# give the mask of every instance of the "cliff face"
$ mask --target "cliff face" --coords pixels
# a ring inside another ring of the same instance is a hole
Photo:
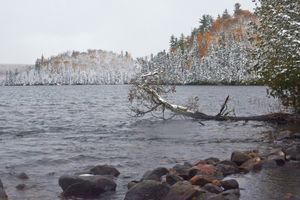
[[[124,54],[118,54],[101,50],[89,50],[86,52],[68,52],[52,57],[48,59],[43,57],[37,59],[35,66],[28,67],[27,69],[20,72],[18,71],[10,71],[6,73],[5,79],[3,82],[4,85],[68,85],[81,84],[126,84],[132,79],[134,75],[140,71],[140,67],[132,57],[128,53]]]

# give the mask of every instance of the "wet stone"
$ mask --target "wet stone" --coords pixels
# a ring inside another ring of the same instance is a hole
[[[217,165],[220,161],[219,159],[214,157],[209,157],[211,158],[208,158],[204,160],[206,163],[207,164],[213,165]]]
[[[250,157],[252,156],[250,156],[246,153],[238,151],[234,151],[233,153],[232,151],[231,160],[231,161],[235,163],[239,166],[242,165],[242,164],[252,158]]]
[[[163,167],[158,167],[160,168],[157,168],[151,171],[146,172],[143,176],[142,180],[150,180],[161,181],[161,177],[165,175],[169,172],[168,169],[167,169]]]
[[[222,188],[219,187],[211,183],[209,183],[207,184],[202,188],[208,191],[209,192],[217,194],[221,193],[223,191]]]
[[[98,165],[90,169],[90,173],[94,175],[111,175],[115,177],[117,177],[121,174],[120,173],[114,166],[108,165]]]
[[[150,180],[146,180],[136,184],[132,187],[130,189],[126,194],[124,200],[164,200],[164,198],[168,193],[170,189],[168,186],[157,181]]]
[[[170,190],[166,197],[165,196],[164,200],[186,200],[197,199],[198,196],[202,194],[200,193],[206,192],[195,188],[194,186],[187,181],[180,181],[173,185]]]
[[[239,186],[238,182],[234,179],[228,179],[230,180],[225,180],[220,182],[222,187],[225,189],[223,190],[238,189],[239,187]]]
[[[190,179],[191,184],[193,185],[197,185],[202,187],[207,184],[210,183],[214,182],[212,181],[214,180],[210,177],[206,176],[197,175],[195,176],[191,178],[193,179]]]
[[[95,197],[105,192],[110,191],[115,191],[116,187],[116,184],[112,179],[105,176],[99,175],[78,176],[74,175],[72,176],[64,175],[66,176],[61,176],[59,179],[59,186],[62,188],[64,197],[65,196],[87,197]]]
[[[29,179],[28,175],[24,172],[17,174],[17,178],[22,179],[20,180],[25,180]]]
[[[16,186],[16,189],[19,190],[24,190],[28,187],[24,184],[20,184]]]
[[[166,177],[166,182],[171,186],[180,181],[183,181],[183,178],[174,174],[168,174]]]

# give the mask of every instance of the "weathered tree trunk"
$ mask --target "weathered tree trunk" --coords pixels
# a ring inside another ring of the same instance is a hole
[[[164,118],[164,113],[166,109],[174,113],[174,115],[180,115],[189,117],[205,121],[205,120],[228,121],[257,121],[274,123],[281,124],[300,124],[300,114],[280,113],[274,113],[262,115],[252,116],[228,116],[232,112],[227,110],[227,104],[229,100],[229,95],[225,100],[218,114],[216,115],[208,115],[204,113],[194,110],[184,106],[173,104],[161,97],[162,94],[167,94],[173,89],[166,89],[166,85],[158,84],[162,81],[158,71],[154,72],[143,75],[134,82],[130,90],[129,95],[129,100],[132,104],[132,102],[136,101],[136,107],[133,107],[132,111],[136,113],[136,116],[142,116],[146,114],[161,110]],[[143,108],[141,110],[139,106]]]
[[[142,88],[147,92],[153,96],[154,100],[157,104],[157,105],[161,105],[165,108],[177,114],[178,114],[196,119],[203,120],[229,121],[258,121],[274,123],[281,124],[300,124],[300,115],[295,114],[283,113],[274,113],[262,115],[252,116],[227,116],[222,114],[226,111],[226,110],[228,99],[229,101],[229,95],[226,99],[220,111],[217,115],[208,115],[204,113],[196,111],[196,112],[192,111],[187,108],[186,107],[172,104],[167,101],[159,96],[157,92],[147,87]]]

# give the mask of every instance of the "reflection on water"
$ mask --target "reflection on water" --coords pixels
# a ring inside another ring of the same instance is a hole
[[[57,182],[59,176],[66,173],[70,174],[83,170],[86,166],[105,163],[114,165],[122,172],[117,182],[118,186],[117,193],[101,197],[101,199],[111,199],[116,200],[123,199],[127,183],[133,179],[139,179],[145,171],[160,166],[170,167],[179,162],[189,161],[193,162],[213,155],[221,159],[228,158],[233,150],[244,150],[255,149],[266,150],[270,145],[261,132],[272,130],[268,125],[255,122],[204,122],[205,127],[193,120],[177,118],[171,121],[160,121],[150,118],[136,119],[129,116],[127,97],[128,86],[67,86],[53,87],[43,86],[39,87],[0,87],[0,177],[6,186],[6,190],[11,199],[39,199],[48,200],[59,199],[60,189]],[[177,87],[177,95],[169,98],[177,103],[182,103],[192,95],[199,96],[202,111],[211,114],[217,113],[226,96],[231,95],[230,106],[235,108],[237,115],[247,115],[267,113],[278,110],[278,104],[272,99],[266,98],[265,87],[193,86]],[[299,167],[292,166],[277,169],[267,170],[257,174],[250,174],[238,178],[243,189],[241,199],[269,199],[290,192],[296,194],[300,192],[295,189],[300,184],[300,178],[293,175],[299,171]],[[32,188],[23,192],[16,191],[15,186],[23,182],[15,178],[15,173],[25,171],[31,178],[25,183]]]

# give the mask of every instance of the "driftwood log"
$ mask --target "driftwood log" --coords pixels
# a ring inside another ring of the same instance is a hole
[[[162,98],[160,94],[168,93],[172,90],[163,88],[167,87],[160,84],[160,79],[158,71],[153,73],[149,73],[145,75],[141,75],[139,79],[132,83],[132,87],[129,93],[129,98],[130,102],[139,101],[137,105],[142,106],[147,109],[132,108],[132,110],[135,114],[135,116],[142,116],[148,113],[151,113],[158,110],[162,111],[164,120],[164,114],[165,110],[169,110],[175,115],[180,115],[193,118],[202,121],[212,120],[221,121],[256,121],[273,123],[280,124],[300,124],[300,114],[282,113],[272,113],[263,115],[249,116],[229,116],[230,112],[227,108],[227,104],[229,100],[229,95],[225,100],[218,114],[216,115],[208,115],[204,113],[190,109],[190,107],[173,104]]]

